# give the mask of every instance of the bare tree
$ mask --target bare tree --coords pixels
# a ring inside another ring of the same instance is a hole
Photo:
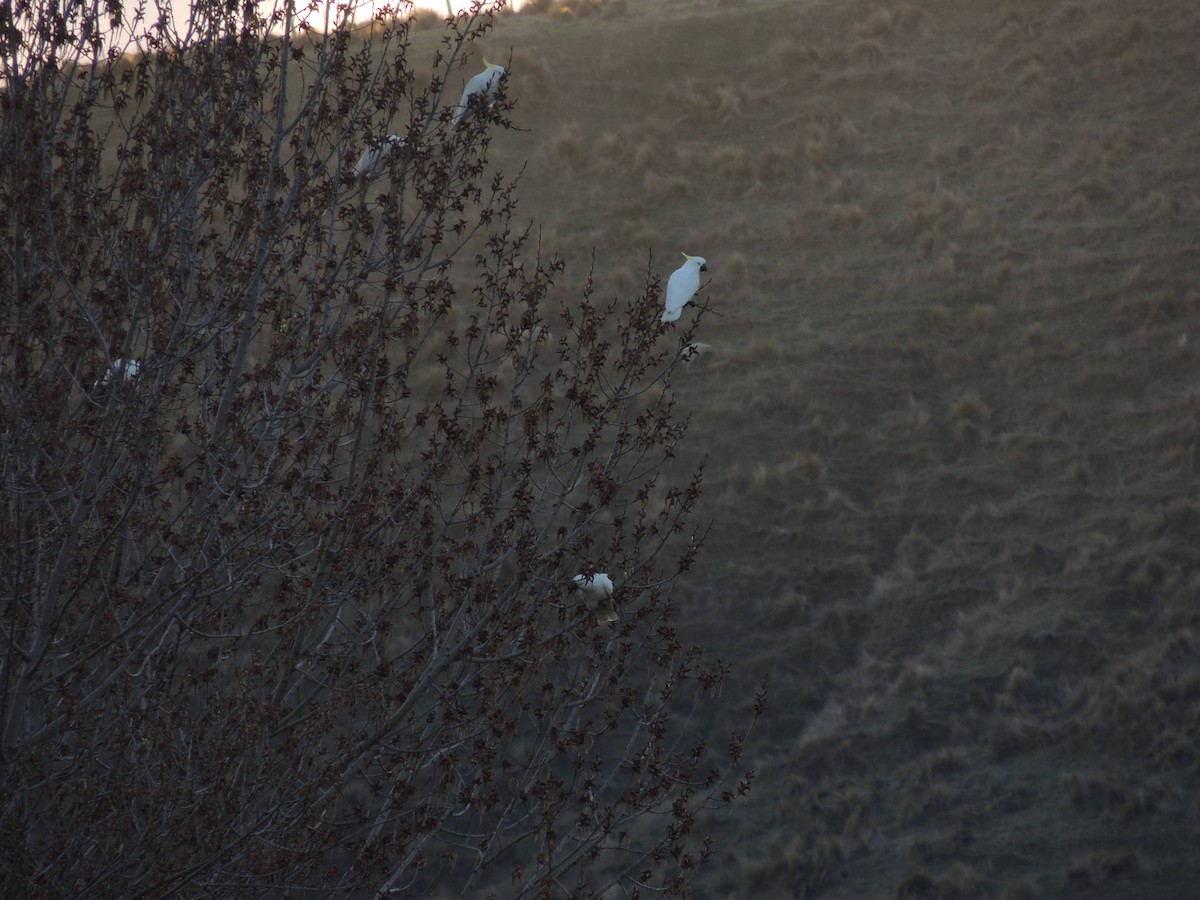
[[[697,810],[745,791],[749,780],[725,784],[740,756],[740,737],[705,746],[702,709],[725,673],[676,638],[669,588],[694,557],[699,476],[668,484],[662,467],[683,435],[668,385],[684,344],[658,322],[659,281],[626,304],[556,287],[563,266],[514,225],[516,182],[487,164],[488,142],[511,122],[505,85],[452,121],[470,43],[491,26],[488,10],[450,19],[430,78],[417,79],[406,22],[386,19],[358,32],[346,16],[310,33],[290,3],[275,10],[200,0],[181,34],[165,19],[129,21],[115,2],[8,4],[0,28],[3,61],[0,350],[1,553],[0,811],[3,893],[22,896],[325,895],[682,895],[707,850],[694,828]],[[606,625],[570,580],[605,569],[616,579],[617,621]],[[374,171],[354,172],[361,153],[394,134]],[[105,39],[133,32],[143,52],[125,57]]]

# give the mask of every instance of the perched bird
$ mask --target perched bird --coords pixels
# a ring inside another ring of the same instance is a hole
[[[484,62],[486,67],[484,71],[474,76],[467,82],[452,121],[453,126],[457,126],[463,117],[470,110],[468,105],[470,98],[478,94],[483,94],[485,99],[489,100],[494,95],[496,88],[500,81],[506,77],[506,71],[502,66],[488,62],[485,57]]]
[[[607,624],[619,618],[612,604],[614,587],[610,577],[605,573],[595,573],[592,577],[580,573],[573,578],[574,585],[580,589],[585,597],[597,603],[596,614],[601,624]]]
[[[684,347],[681,353],[681,357],[685,364],[689,366],[697,359],[713,352],[712,345],[702,342],[691,342]]]
[[[95,382],[93,389],[111,384],[118,381],[124,382],[137,376],[142,364],[136,360],[126,360],[122,358],[115,358],[101,378]]]
[[[701,272],[707,272],[706,259],[684,253],[685,263],[670,276],[667,284],[665,300],[665,308],[661,321],[670,323],[679,319],[682,309],[692,298],[699,289]]]
[[[391,134],[382,139],[370,143],[364,150],[355,167],[354,172],[356,179],[365,179],[373,177],[384,162],[393,151],[403,147],[405,142],[399,135]]]

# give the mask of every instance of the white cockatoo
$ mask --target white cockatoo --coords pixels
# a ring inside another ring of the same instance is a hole
[[[581,590],[585,597],[597,603],[596,614],[601,624],[607,624],[619,618],[612,604],[614,587],[610,577],[605,573],[595,573],[590,576],[580,573],[573,578],[574,585]]]
[[[122,358],[115,358],[101,378],[95,382],[93,389],[118,382],[123,382],[136,377],[141,368],[141,363],[135,359],[126,360]]]
[[[707,271],[706,259],[684,253],[685,263],[670,276],[667,285],[665,299],[665,308],[661,321],[672,322],[680,318],[682,309],[698,291],[700,284],[700,273]]]
[[[399,135],[391,134],[384,138],[370,143],[364,150],[355,167],[354,174],[357,179],[365,179],[373,177],[383,163],[391,153],[403,147],[405,142]]]
[[[483,61],[486,68],[468,81],[465,87],[451,123],[456,127],[469,109],[468,105],[470,98],[478,94],[483,94],[486,100],[493,95],[499,82],[506,77],[506,71],[502,66],[488,62],[485,57]]]

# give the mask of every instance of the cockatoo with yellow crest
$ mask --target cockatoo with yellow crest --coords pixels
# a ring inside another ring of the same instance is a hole
[[[698,291],[700,284],[700,273],[707,271],[706,260],[698,256],[693,256],[683,253],[686,262],[671,275],[667,283],[665,299],[665,307],[661,321],[670,322],[678,320],[684,307]]]
[[[506,71],[502,66],[489,62],[484,58],[485,70],[471,78],[466,85],[453,118],[452,125],[457,126],[463,117],[469,110],[469,101],[473,96],[482,94],[485,100],[489,100],[494,94],[497,86],[506,76]]]

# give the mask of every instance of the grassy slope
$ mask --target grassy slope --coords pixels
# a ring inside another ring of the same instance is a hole
[[[719,825],[720,852],[703,885],[704,895],[1190,896],[1200,873],[1200,754],[1198,411],[1200,404],[1200,11],[1189,2],[839,2],[629,3],[607,16],[522,15],[505,20],[487,42],[489,57],[512,51],[518,122],[531,129],[496,142],[513,166],[528,158],[522,209],[571,262],[564,289],[579,286],[594,246],[602,295],[637,291],[650,254],[664,276],[683,250],[709,258],[713,307],[698,336],[715,347],[678,388],[693,419],[693,452],[708,455],[707,512],[715,520],[703,562],[685,584],[681,606],[690,635],[737,662],[747,681],[772,676],[771,718],[751,748],[759,774],[754,800]]]

